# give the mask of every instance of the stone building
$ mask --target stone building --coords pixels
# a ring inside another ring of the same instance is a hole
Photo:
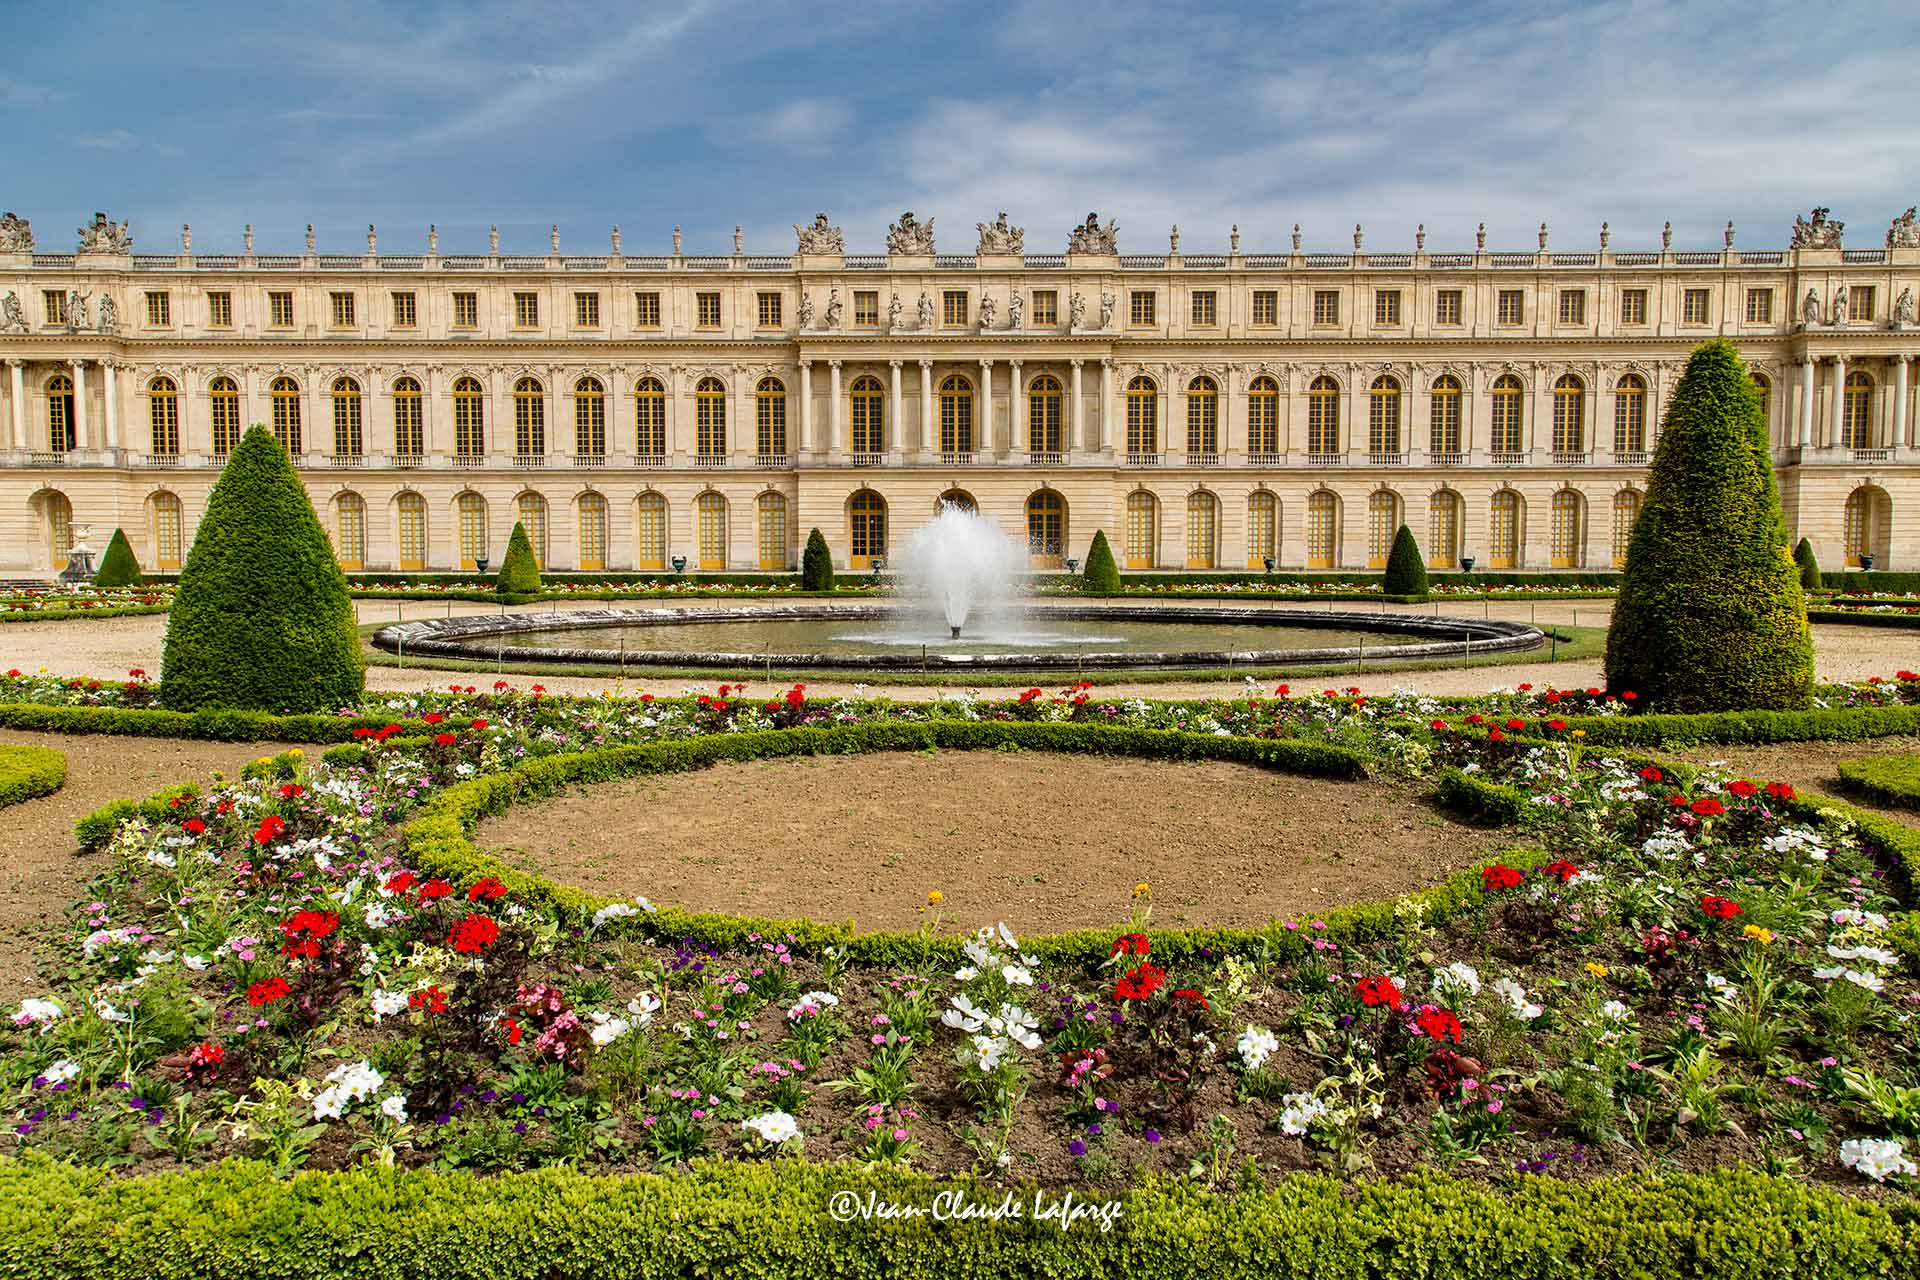
[[[1120,255],[1117,228],[1090,215],[1055,252],[1031,252],[1006,215],[976,226],[972,253],[936,254],[932,224],[903,214],[881,255],[851,255],[825,214],[800,227],[790,256],[681,254],[625,256],[616,227],[609,254],[536,256],[486,254],[382,253],[371,226],[362,252],[264,254],[200,255],[184,227],[178,252],[136,255],[127,226],[97,214],[73,253],[39,253],[24,219],[0,219],[0,577],[46,577],[63,564],[75,527],[124,528],[146,568],[177,568],[227,452],[246,423],[267,423],[289,449],[349,569],[454,571],[500,555],[518,518],[548,570],[787,570],[816,526],[843,567],[862,569],[900,545],[947,500],[969,503],[1027,539],[1036,567],[1079,556],[1102,528],[1127,569],[1364,568],[1383,565],[1396,526],[1409,523],[1436,566],[1472,556],[1482,569],[1601,569],[1621,559],[1664,406],[1694,345],[1722,334],[1742,348],[1763,394],[1788,521],[1831,564],[1920,567],[1920,540],[1903,518],[1920,504],[1910,363],[1919,353],[1920,236],[1910,209],[1875,248],[1843,248],[1842,224],[1816,209],[1781,250],[1720,249],[1613,251],[1605,226],[1595,247],[1514,252],[1472,252],[1370,251],[1358,226],[1347,254],[1265,252],[1182,253],[1176,227],[1163,253]]]

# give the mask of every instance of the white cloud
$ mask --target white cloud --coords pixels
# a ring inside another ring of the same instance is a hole
[[[794,100],[759,118],[756,123],[757,132],[765,140],[794,149],[816,151],[825,150],[828,144],[852,122],[852,112],[845,104],[816,98],[803,98]]]
[[[113,129],[106,132],[82,134],[74,139],[76,145],[107,150],[121,150],[138,145],[140,140],[139,136],[125,129]]]

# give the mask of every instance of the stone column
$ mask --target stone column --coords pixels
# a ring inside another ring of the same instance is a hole
[[[812,437],[812,385],[811,362],[802,360],[799,365],[800,375],[799,454],[809,454],[813,448]]]
[[[103,378],[103,398],[106,446],[110,450],[120,447],[116,398],[116,363],[110,359],[102,360]],[[178,404],[184,418],[184,407],[185,387],[180,392],[181,400]]]
[[[846,444],[843,434],[843,416],[841,398],[841,376],[842,360],[829,360],[830,376],[829,436],[827,451],[831,454],[837,454],[845,450]]]
[[[1018,452],[1018,436],[1029,425],[1025,410],[1025,395],[1022,383],[1022,373],[1023,361],[1010,359],[1010,407],[1009,452]],[[1033,449],[1033,442],[1029,436],[1028,451]]]
[[[1814,358],[1810,352],[1803,356],[1801,372],[1801,396],[1796,433],[1798,446],[1802,448],[1809,448],[1812,444],[1812,431],[1815,408],[1815,371]]]
[[[25,449],[29,447],[25,420],[23,360],[17,357],[9,357],[6,362],[9,369],[11,433],[9,444],[12,448]]]
[[[1096,450],[1105,454],[1111,447],[1112,438],[1113,390],[1113,361],[1109,358],[1102,358],[1100,363],[1101,369],[1101,381],[1100,390],[1101,406],[1100,423],[1094,444]]]
[[[920,372],[920,430],[917,450],[924,452],[932,450],[934,438],[934,407],[932,373],[933,361],[924,359],[918,361]]]
[[[1909,359],[1904,355],[1895,356],[1895,397],[1893,411],[1893,427],[1892,446],[1904,449],[1909,446],[1908,431]]]
[[[979,362],[980,378],[975,446],[977,451],[992,453],[994,449],[992,412],[992,360],[982,358]]]
[[[1084,408],[1082,394],[1082,368],[1084,361],[1080,359],[1070,361],[1071,373],[1070,379],[1071,393],[1071,432],[1067,445],[1068,456],[1083,451],[1086,447],[1084,428]]]
[[[1846,363],[1844,355],[1835,355],[1833,359],[1833,369],[1830,385],[1829,424],[1828,448],[1839,448],[1842,443],[1843,410]]]
[[[897,358],[888,361],[890,372],[890,399],[885,421],[885,435],[887,443],[896,458],[905,445],[902,412],[902,361]]]
[[[84,375],[86,360],[76,358],[69,362],[72,370],[74,387],[74,448],[79,449],[88,448],[91,442],[87,431],[86,410],[86,393]]]
[[[1236,407],[1239,400],[1238,389],[1243,371],[1237,366],[1229,366],[1222,377],[1218,402],[1220,416],[1216,446],[1217,450],[1223,457],[1227,455],[1243,456],[1246,450],[1246,425]],[[1223,523],[1226,518],[1226,506],[1223,502],[1220,517]],[[1246,557],[1243,553],[1238,559],[1243,563]]]

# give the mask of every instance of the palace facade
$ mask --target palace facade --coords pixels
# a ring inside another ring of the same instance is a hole
[[[563,254],[556,227],[548,255],[458,254],[381,252],[372,227],[358,253],[265,254],[199,255],[185,229],[178,253],[134,254],[126,225],[96,214],[74,253],[40,253],[23,219],[0,221],[0,578],[50,578],[82,527],[96,550],[120,526],[146,569],[177,568],[226,456],[247,423],[265,422],[289,450],[349,570],[457,571],[500,556],[518,519],[548,570],[789,570],[816,526],[843,567],[862,570],[902,546],[945,500],[970,504],[1027,538],[1035,566],[1081,557],[1100,528],[1127,569],[1377,568],[1404,521],[1435,567],[1473,556],[1481,569],[1606,569],[1622,559],[1663,410],[1693,346],[1729,336],[1750,361],[1766,410],[1787,518],[1825,562],[1920,568],[1920,454],[1912,439],[1920,237],[1910,210],[1875,248],[1844,248],[1840,224],[1816,209],[1781,250],[1712,249],[1628,251],[1551,249],[1544,224],[1534,250],[1449,252],[1369,252],[1359,227],[1346,254],[1262,251],[1194,254],[1120,255],[1113,224],[1074,227],[1064,253],[1030,253],[1006,217],[980,225],[973,254],[936,254],[931,225],[903,216],[883,255],[852,255],[822,214],[782,256],[683,256],[636,256]]]

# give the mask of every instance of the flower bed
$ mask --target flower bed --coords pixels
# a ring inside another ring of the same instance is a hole
[[[66,757],[62,752],[47,748],[23,745],[0,744],[0,808],[55,792],[64,784],[67,770]]]

